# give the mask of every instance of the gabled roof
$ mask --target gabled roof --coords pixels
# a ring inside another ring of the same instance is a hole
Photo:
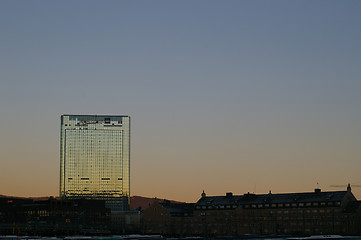
[[[314,191],[316,192],[296,193],[274,194],[260,194],[260,195],[248,193],[243,195],[235,195],[227,194],[227,196],[206,196],[201,198],[196,204],[198,206],[206,206],[210,205],[214,206],[221,205],[238,205],[255,204],[259,204],[270,203],[268,204],[277,203],[296,203],[319,202],[337,202],[342,201],[348,191],[336,191],[328,192]]]
[[[169,213],[173,214],[177,214],[192,213],[194,208],[195,203],[174,203],[167,201],[164,202],[159,204],[163,207],[169,211]]]

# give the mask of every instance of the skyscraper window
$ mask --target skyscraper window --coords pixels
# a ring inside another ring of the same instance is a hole
[[[60,197],[67,199],[79,199],[79,198],[104,200],[113,213],[128,210],[129,206],[130,192],[130,177],[129,173],[130,151],[130,116],[124,116],[84,115],[61,115],[60,172]]]

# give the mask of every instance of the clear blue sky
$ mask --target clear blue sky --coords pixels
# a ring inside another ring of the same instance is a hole
[[[23,196],[58,195],[60,114],[129,114],[132,118],[131,194],[196,202],[203,189],[209,195],[216,195],[231,191],[236,194],[251,193],[311,191],[318,185],[324,190],[345,190],[329,187],[333,184],[360,184],[361,154],[361,1],[175,1],[13,1],[1,0],[0,8],[0,194]],[[353,188],[355,195],[361,199],[361,189]]]

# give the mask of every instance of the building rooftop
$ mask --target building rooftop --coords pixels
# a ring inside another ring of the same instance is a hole
[[[193,203],[173,203],[169,201],[165,201],[159,204],[161,205],[171,214],[192,214],[195,204]]]
[[[315,189],[315,192],[295,193],[273,194],[271,192],[267,194],[255,194],[249,193],[242,195],[233,195],[232,193],[228,193],[224,196],[205,196],[205,193],[203,196],[196,204],[198,206],[206,206],[229,205],[236,205],[259,204],[268,204],[291,203],[289,204],[296,203],[325,202],[340,202],[344,198],[348,191],[337,191],[323,192],[319,189]]]

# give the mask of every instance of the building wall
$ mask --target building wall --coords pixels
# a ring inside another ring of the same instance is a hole
[[[238,235],[236,234],[261,234],[268,235],[272,234],[285,235],[301,235],[324,234],[355,234],[359,233],[359,229],[355,226],[356,214],[344,214],[341,207],[329,208],[312,208],[308,209],[290,208],[266,209],[245,209],[239,207],[234,210],[229,210],[195,211],[195,222],[197,227],[194,230],[196,235],[207,236]]]
[[[154,201],[148,208],[143,211],[142,216],[142,233],[147,234],[160,234],[167,235],[173,232],[171,230],[171,225],[173,225],[171,221],[170,213],[162,206],[157,202],[159,201]]]
[[[220,208],[210,209],[203,207],[199,209],[195,209],[194,215],[197,223],[196,234],[202,233],[202,236],[218,236],[236,234],[292,235],[336,234],[361,234],[360,223],[360,208],[355,212],[345,212],[345,208],[351,202],[357,201],[351,192],[347,192],[342,201],[330,202],[312,202],[301,204],[277,204],[273,205],[269,204],[252,204],[234,207],[232,206],[226,206],[222,209]]]
[[[141,231],[140,226],[141,216],[141,212],[137,209],[133,209],[135,210],[124,211],[120,213],[114,214],[111,215],[111,230],[113,234],[139,234]]]
[[[49,200],[36,201],[29,199],[0,199],[0,235],[16,234],[19,235],[40,235],[44,236],[59,235],[84,234],[110,234],[110,210],[105,207],[105,202],[101,200],[87,200],[83,199],[73,200],[58,200],[50,198]]]

